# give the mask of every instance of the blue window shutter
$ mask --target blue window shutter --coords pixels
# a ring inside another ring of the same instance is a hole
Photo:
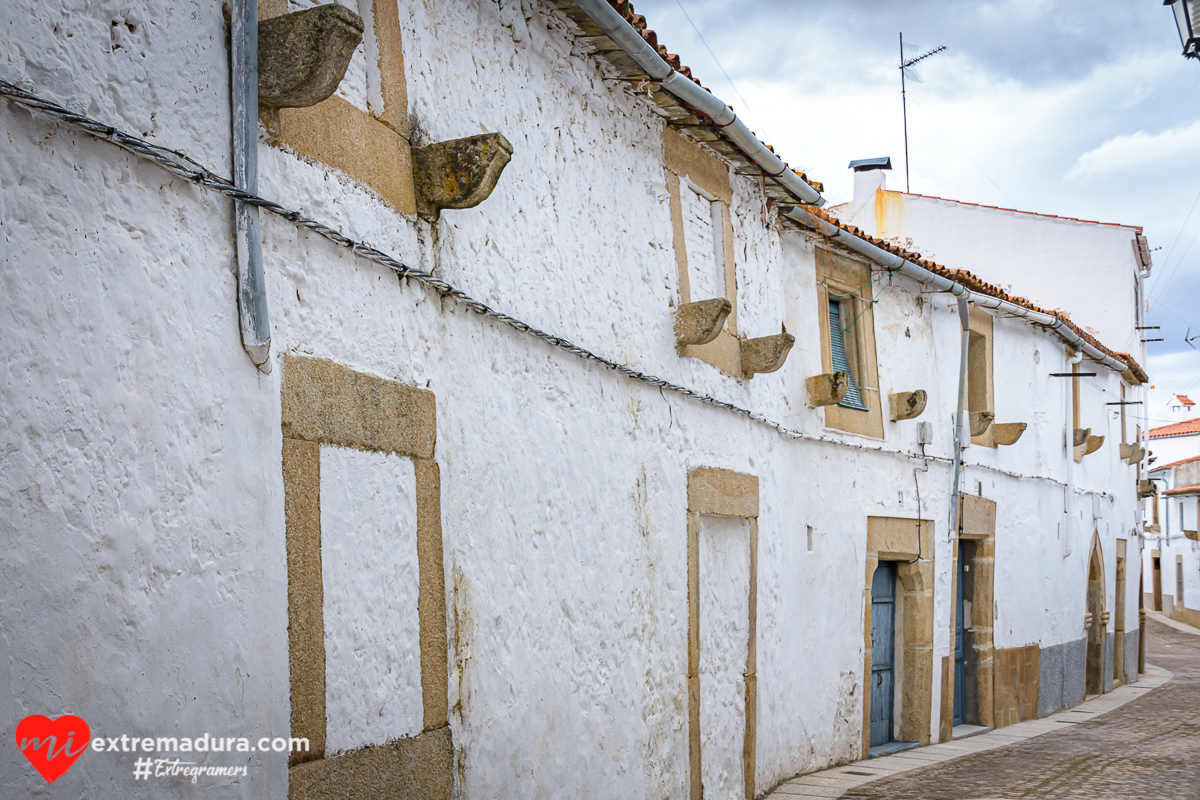
[[[850,367],[845,346],[844,332],[841,320],[841,307],[839,302],[835,300],[829,300],[829,325],[832,367],[834,371],[845,371],[849,376],[849,388],[844,398],[838,405],[842,407],[865,411],[868,410],[863,401],[853,373]]]

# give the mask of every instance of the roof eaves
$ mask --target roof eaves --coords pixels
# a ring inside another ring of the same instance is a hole
[[[640,92],[648,93],[655,104],[655,111],[664,118],[668,126],[710,148],[732,165],[739,174],[766,178],[765,191],[770,198],[780,203],[790,204],[803,202],[765,172],[704,113],[690,106],[663,88],[653,79],[610,37],[602,30],[574,0],[549,0],[552,4],[566,15],[580,31],[575,41],[592,51],[593,55],[607,63],[615,73],[615,78],[635,84]],[[659,43],[657,33],[649,28],[643,15],[635,13],[632,3],[622,0],[607,0],[608,4],[623,17],[672,69],[705,88],[678,56]],[[819,193],[824,191],[823,183],[809,179],[801,170],[792,171]],[[763,146],[774,153],[774,148],[764,142]]]

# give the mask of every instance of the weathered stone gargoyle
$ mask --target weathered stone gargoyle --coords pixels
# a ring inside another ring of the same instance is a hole
[[[1134,464],[1140,462],[1145,456],[1146,452],[1145,448],[1135,443],[1124,443],[1120,445],[1120,457],[1128,464]]]
[[[1086,443],[1090,435],[1091,428],[1075,428],[1073,431],[1073,446],[1077,447],[1082,446]]]
[[[927,394],[925,390],[914,390],[916,391],[895,393],[889,395],[889,402],[891,421],[896,421],[912,419],[923,413],[927,403]]]
[[[308,107],[318,104],[333,94],[342,80],[354,51],[362,41],[364,25],[358,14],[336,3],[332,3],[263,20],[259,23],[258,46],[259,104],[266,109],[286,107]]]
[[[845,371],[837,371],[835,372],[811,376],[806,379],[806,384],[809,404],[815,407],[834,405],[842,401],[845,397],[849,388],[849,373]]]
[[[1027,423],[998,423],[994,425],[993,434],[995,444],[1000,445],[1011,445],[1016,443],[1027,428]]]
[[[720,333],[728,316],[732,310],[732,303],[726,298],[714,298],[681,305],[676,311],[675,320],[675,333],[678,346],[707,344],[715,339]]]
[[[969,412],[969,423],[971,436],[982,436],[992,424],[995,416],[993,412],[985,411]]]
[[[1083,446],[1082,455],[1087,455],[1092,453],[1099,449],[1103,444],[1105,440],[1105,436],[1089,435],[1086,440]]]
[[[441,209],[460,209],[474,207],[486,200],[495,187],[502,172],[510,160],[513,148],[504,136],[498,133],[487,133],[412,148],[414,176],[417,192],[418,215],[430,222],[437,220]]]
[[[774,372],[782,367],[795,341],[795,337],[787,332],[775,335],[751,339],[742,339],[740,351],[742,371],[747,377],[757,374]]]

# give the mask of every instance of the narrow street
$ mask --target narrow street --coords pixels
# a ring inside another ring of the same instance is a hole
[[[1147,662],[1173,672],[1170,682],[1104,715],[1013,744],[957,758],[866,783],[843,793],[821,792],[824,796],[885,800],[965,800],[969,798],[1142,798],[1192,800],[1200,797],[1200,637],[1148,619]],[[776,798],[805,796],[808,787],[782,786],[775,794]],[[829,776],[859,767],[853,764],[820,774]]]

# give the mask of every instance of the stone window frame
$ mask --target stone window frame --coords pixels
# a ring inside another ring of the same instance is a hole
[[[934,523],[930,520],[868,516],[867,521],[867,549],[865,565],[864,616],[864,678],[862,748],[861,757],[866,758],[870,749],[872,646],[871,588],[880,560],[896,563],[900,623],[896,626],[903,632],[903,650],[896,659],[900,681],[894,696],[900,700],[899,741],[918,741],[922,746],[930,744],[931,736],[935,577]]]
[[[378,70],[383,108],[378,114],[365,112],[335,94],[315,106],[304,108],[263,109],[259,114],[266,127],[270,145],[289,148],[302,158],[331,167],[366,185],[401,213],[412,216],[417,214],[406,81],[399,15],[398,0],[372,0],[372,17],[369,28],[374,34],[378,59],[377,64],[367,66]],[[260,0],[259,21],[288,13],[288,0]]]
[[[829,319],[830,295],[849,295],[843,302],[843,308],[849,306],[853,314],[849,328],[844,337],[848,361],[853,350],[853,363],[859,371],[854,376],[867,411],[835,405],[823,406],[825,427],[881,440],[885,438],[872,305],[868,294],[865,300],[862,293],[873,288],[871,265],[817,245],[814,253],[817,295],[817,316],[820,334],[822,372],[827,374],[833,371]]]
[[[683,345],[678,348],[680,355],[697,358],[732,376],[742,377],[740,344],[737,325],[738,308],[734,234],[730,209],[732,204],[732,190],[729,165],[710,151],[664,125],[662,134],[666,175],[673,231],[673,244],[678,275],[679,303],[684,304],[714,298],[692,297],[683,221],[680,181],[685,180],[721,204],[725,297],[733,306],[723,329],[714,341],[701,345]]]
[[[702,800],[700,705],[700,597],[699,548],[700,514],[742,518],[748,520],[750,561],[749,568],[749,621],[747,662],[745,674],[745,728],[743,748],[743,765],[746,799],[755,800],[755,791],[757,689],[756,685],[757,637],[757,574],[759,487],[759,477],[720,468],[699,467],[688,472],[687,487],[688,506],[687,517],[688,657],[687,674],[689,737],[690,800]]]
[[[968,355],[968,408],[970,412],[987,412],[995,416],[993,344],[994,340],[994,317],[982,309],[971,305],[970,312]],[[972,444],[995,448],[994,424],[990,424],[982,434],[971,438]]]
[[[383,796],[411,791],[422,796],[449,798],[453,789],[454,749],[448,718],[449,670],[440,499],[440,472],[434,457],[436,433],[436,402],[434,393],[355,371],[330,360],[289,355],[284,358],[281,413],[288,589],[288,635],[292,737],[307,737],[311,752],[293,754],[289,766],[289,797],[310,799],[355,796]],[[418,600],[423,729],[420,734],[325,758],[326,720],[326,680],[320,502],[320,449],[323,444],[398,455],[412,460],[416,477],[418,573],[420,586]]]

